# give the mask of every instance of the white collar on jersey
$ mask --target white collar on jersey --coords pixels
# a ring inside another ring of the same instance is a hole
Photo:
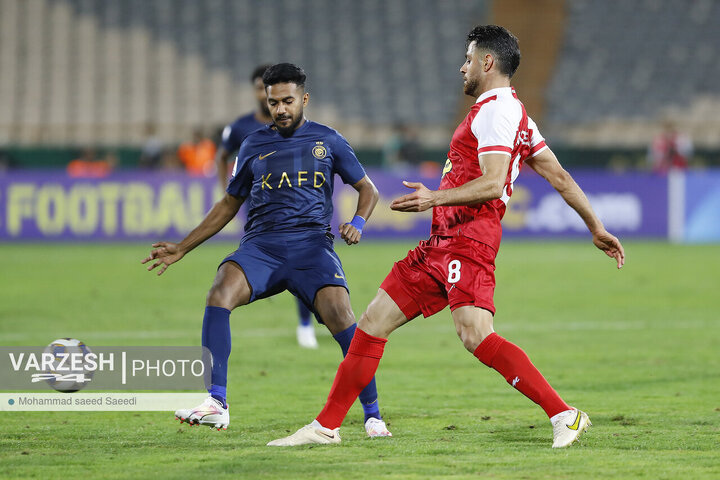
[[[508,93],[512,92],[513,88],[513,87],[508,86],[510,87],[500,87],[489,90],[485,92],[479,96],[475,103],[476,103],[480,102],[493,95],[500,94],[498,93],[504,92],[508,92]]]

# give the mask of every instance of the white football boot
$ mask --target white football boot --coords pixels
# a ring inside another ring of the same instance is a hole
[[[219,430],[227,430],[229,423],[229,408],[222,407],[222,403],[209,395],[200,405],[192,409],[184,409],[175,411],[175,416],[181,423],[185,422],[191,425],[206,425]]]
[[[551,422],[553,426],[553,436],[554,438],[552,448],[564,448],[569,446],[578,440],[581,435],[592,425],[587,414],[577,409],[574,408],[560,413],[551,418]]]
[[[266,445],[271,446],[297,446],[311,444],[338,444],[342,441],[339,435],[339,427],[333,430],[322,427],[315,419],[312,423],[301,428],[296,432],[289,436],[271,441]]]
[[[298,325],[296,332],[297,337],[297,341],[300,347],[311,349],[318,349],[318,343],[316,338],[314,326],[311,324],[306,326]]]
[[[365,425],[365,429],[367,434],[370,438],[383,437],[391,437],[392,433],[387,429],[385,422],[381,419],[371,417],[366,421]]]

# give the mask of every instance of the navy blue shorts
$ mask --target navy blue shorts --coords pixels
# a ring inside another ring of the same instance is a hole
[[[220,265],[230,261],[239,265],[243,270],[252,290],[250,302],[271,296],[287,290],[300,299],[313,313],[317,313],[314,306],[315,295],[321,288],[332,285],[344,287],[349,292],[341,262],[334,251],[332,236],[323,232],[305,232],[301,234],[284,235],[272,234],[259,235],[242,242],[237,250],[225,258]]]

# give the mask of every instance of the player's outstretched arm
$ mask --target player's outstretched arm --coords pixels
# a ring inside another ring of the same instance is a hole
[[[226,193],[224,197],[216,203],[200,224],[193,230],[178,244],[170,242],[158,242],[154,244],[149,256],[143,259],[141,263],[145,264],[154,260],[156,261],[147,267],[148,271],[161,267],[156,274],[161,275],[170,265],[180,260],[184,255],[221,230],[237,213],[244,200],[243,198],[238,198]]]
[[[562,197],[568,205],[572,207],[580,216],[593,236],[593,242],[596,247],[603,251],[610,257],[615,259],[617,263],[617,268],[621,268],[625,262],[625,255],[623,247],[619,240],[605,229],[601,221],[596,215],[584,193],[571,176],[560,164],[553,152],[548,148],[525,162],[549,182]]]
[[[340,225],[339,230],[341,237],[348,245],[357,244],[360,240],[364,223],[368,220],[378,201],[379,195],[378,191],[374,184],[367,175],[352,186],[358,191],[358,202],[354,218],[350,222]]]
[[[402,182],[406,187],[415,189],[416,191],[393,200],[390,206],[392,210],[408,212],[420,212],[436,206],[451,206],[474,205],[496,199],[501,197],[510,162],[510,156],[505,154],[488,154],[479,156],[479,163],[483,175],[458,187],[434,191],[426,188],[421,182]]]

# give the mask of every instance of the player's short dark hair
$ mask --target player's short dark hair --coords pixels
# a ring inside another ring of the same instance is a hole
[[[254,69],[250,78],[250,83],[254,83],[256,79],[260,78],[261,79],[268,68],[270,68],[271,64],[263,64],[258,66]]]
[[[290,63],[281,63],[270,66],[265,72],[262,77],[265,87],[281,83],[294,83],[298,86],[302,87],[305,85],[306,75],[302,68]]]
[[[501,73],[509,77],[513,76],[519,65],[521,57],[518,40],[512,33],[502,26],[492,25],[478,25],[468,35],[466,43],[466,48],[474,41],[477,48],[485,49],[490,51],[495,55]]]

